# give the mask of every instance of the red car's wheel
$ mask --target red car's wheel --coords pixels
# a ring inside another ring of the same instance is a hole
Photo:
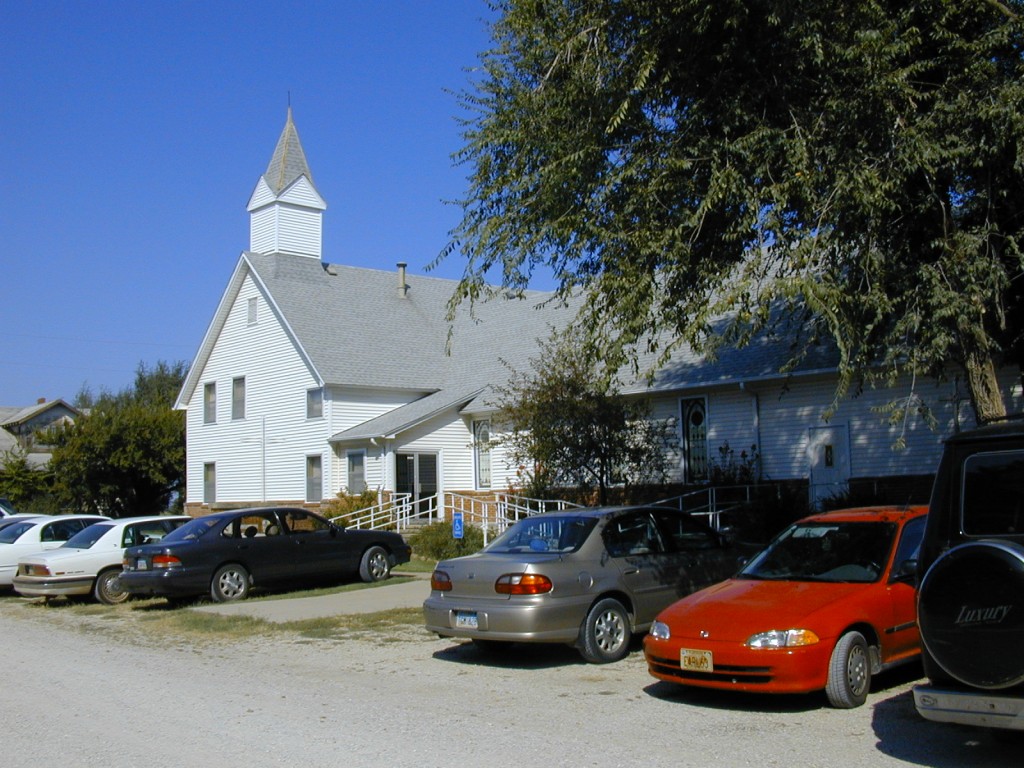
[[[837,708],[855,708],[865,703],[870,688],[871,674],[870,661],[867,642],[859,632],[848,632],[839,639],[830,659],[826,689],[826,693],[831,705]]]

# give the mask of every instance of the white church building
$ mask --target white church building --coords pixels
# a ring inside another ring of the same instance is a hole
[[[484,495],[514,489],[521,478],[489,436],[494,415],[489,388],[506,381],[510,373],[502,360],[523,371],[538,351],[537,341],[573,320],[570,310],[542,304],[546,294],[536,293],[523,300],[492,300],[460,313],[451,329],[445,313],[456,281],[410,274],[403,263],[382,271],[331,264],[323,254],[322,221],[327,205],[315,184],[290,111],[270,163],[249,199],[250,245],[241,254],[191,366],[175,407],[187,411],[187,510],[194,515],[229,506],[272,504],[302,505],[315,509],[338,494],[369,490],[427,500],[446,494]],[[826,423],[822,417],[833,396],[837,373],[828,354],[809,355],[800,368],[783,375],[778,368],[789,355],[787,339],[722,352],[713,363],[683,351],[652,382],[627,384],[624,393],[648,395],[656,418],[669,419],[677,431],[679,449],[672,454],[673,483],[700,486],[723,445],[758,448],[761,478],[807,482],[812,495],[832,495],[854,482],[933,473],[943,438],[970,419],[952,384],[917,383],[916,388],[868,390],[845,400]],[[913,414],[906,423],[888,424],[875,409],[896,397],[923,396],[940,420],[935,432]],[[1019,383],[1007,377],[1006,398],[1019,401]]]

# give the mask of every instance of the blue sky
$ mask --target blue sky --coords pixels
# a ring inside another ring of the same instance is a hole
[[[30,405],[40,398],[72,400],[81,388],[116,391],[130,385],[139,362],[192,360],[248,236],[247,200],[266,167],[285,121],[288,99],[317,187],[328,203],[324,221],[324,258],[330,262],[386,269],[403,260],[417,274],[438,254],[459,217],[459,207],[444,203],[465,193],[468,168],[455,166],[451,157],[462,145],[455,91],[468,87],[480,53],[487,48],[489,8],[484,0],[391,0],[284,3],[264,0],[187,2],[8,0],[0,4],[4,49],[0,63],[2,184],[0,188],[0,229],[5,249],[0,261],[0,406]],[[432,275],[458,278],[464,264],[456,253]]]

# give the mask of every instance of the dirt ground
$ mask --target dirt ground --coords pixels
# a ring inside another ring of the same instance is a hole
[[[0,635],[3,639],[3,762],[10,767],[50,765],[136,768],[147,765],[242,767],[285,766],[495,766],[758,766],[843,766],[1019,766],[1022,742],[1008,744],[983,731],[929,723],[916,716],[910,691],[915,671],[891,674],[878,682],[865,707],[841,712],[827,707],[823,695],[778,697],[702,692],[659,683],[649,676],[639,650],[617,665],[585,665],[573,649],[557,646],[518,646],[500,656],[485,655],[471,645],[438,639],[409,624],[372,635],[313,639],[286,629],[239,640],[184,639],[151,629],[132,612],[96,610],[87,614],[30,604],[15,596],[0,596]]]

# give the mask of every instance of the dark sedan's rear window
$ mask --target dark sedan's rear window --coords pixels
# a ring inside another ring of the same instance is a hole
[[[596,519],[591,517],[581,517],[577,515],[526,518],[517,522],[484,549],[490,553],[506,553],[547,552],[566,553],[573,552],[580,548],[596,525]]]
[[[205,534],[220,522],[221,518],[214,518],[205,517],[194,519],[185,523],[184,525],[169,533],[162,540],[162,542],[187,541],[199,538]]]

